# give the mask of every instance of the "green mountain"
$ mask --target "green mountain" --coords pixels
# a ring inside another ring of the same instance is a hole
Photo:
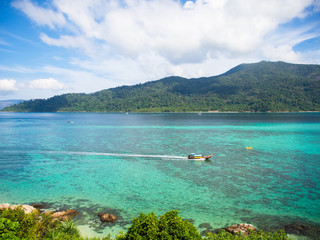
[[[132,86],[125,86],[104,90],[89,94],[79,93],[64,94],[47,99],[39,99],[27,101],[3,109],[4,111],[27,112],[50,112],[65,111],[76,112],[80,111],[91,112],[174,112],[201,111],[257,111],[261,112],[270,111],[320,111],[320,65],[289,64],[282,62],[262,62],[251,64],[242,64],[219,76],[191,79],[176,77],[171,77]]]
[[[17,104],[24,101],[25,100],[0,100],[0,110],[11,105]]]

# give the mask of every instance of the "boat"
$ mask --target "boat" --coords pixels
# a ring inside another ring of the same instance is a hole
[[[210,155],[199,155],[194,153],[190,153],[192,154],[188,155],[188,159],[197,160],[203,160],[201,161],[205,160],[209,160],[213,155],[213,153]]]

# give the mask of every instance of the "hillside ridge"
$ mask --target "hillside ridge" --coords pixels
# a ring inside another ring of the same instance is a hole
[[[175,112],[210,111],[248,111],[252,112],[281,111],[320,111],[320,65],[296,64],[281,62],[271,62],[264,61],[257,63],[241,64],[220,75],[210,77],[192,78],[185,78],[177,76],[168,77],[158,80],[130,86],[121,86],[103,90],[88,94],[82,93],[72,93],[55,96],[47,99],[37,99],[23,102],[3,109],[3,111],[26,112]]]

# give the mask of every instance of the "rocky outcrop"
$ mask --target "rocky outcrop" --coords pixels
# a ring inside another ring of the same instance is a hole
[[[58,220],[57,219],[64,221],[72,219],[74,216],[78,215],[78,211],[76,210],[66,209],[68,210],[62,211],[47,211],[43,213],[46,214],[51,214],[54,220]],[[40,210],[35,207],[42,207],[42,205],[38,204],[32,204],[35,206],[25,205],[11,205],[7,203],[2,203],[4,204],[0,204],[0,210],[10,209],[14,209],[19,208],[23,210],[26,214],[31,213],[35,211],[39,211]]]
[[[78,215],[78,211],[77,210],[73,210],[67,209],[68,210],[57,212],[52,212],[54,211],[48,212],[45,213],[48,214],[52,214],[53,219],[59,219],[63,221],[69,220],[73,218],[74,216]]]
[[[253,225],[244,223],[240,223],[240,224],[233,225],[225,228],[224,229],[229,232],[233,234],[241,233],[246,236],[248,235],[250,231],[255,231],[256,229]]]
[[[37,209],[41,212],[42,212],[46,209],[50,208],[47,203],[43,202],[41,203],[33,203],[30,205]]]
[[[0,210],[10,209],[14,209],[19,208],[23,210],[26,214],[33,213],[31,212],[37,211],[37,209],[31,206],[27,205],[10,205],[7,203],[2,203],[4,204],[0,204]]]
[[[98,213],[98,215],[100,218],[101,222],[111,222],[113,223],[117,221],[117,217],[112,214],[104,213]]]

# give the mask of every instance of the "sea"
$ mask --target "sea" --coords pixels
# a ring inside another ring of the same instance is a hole
[[[190,221],[202,234],[220,228],[243,222],[252,224],[258,228],[269,231],[278,229],[288,224],[297,223],[312,225],[320,225],[320,113],[127,113],[13,113],[1,112],[0,117],[0,203],[21,204],[41,203],[45,209],[59,210],[76,209],[80,212],[73,220],[84,236],[115,236],[121,231],[125,232],[135,217],[142,213],[155,213],[159,216],[170,210],[178,210],[181,217]],[[119,220],[115,223],[100,223],[98,212],[113,213]],[[186,158],[191,153],[213,155],[210,161],[197,161]]]

